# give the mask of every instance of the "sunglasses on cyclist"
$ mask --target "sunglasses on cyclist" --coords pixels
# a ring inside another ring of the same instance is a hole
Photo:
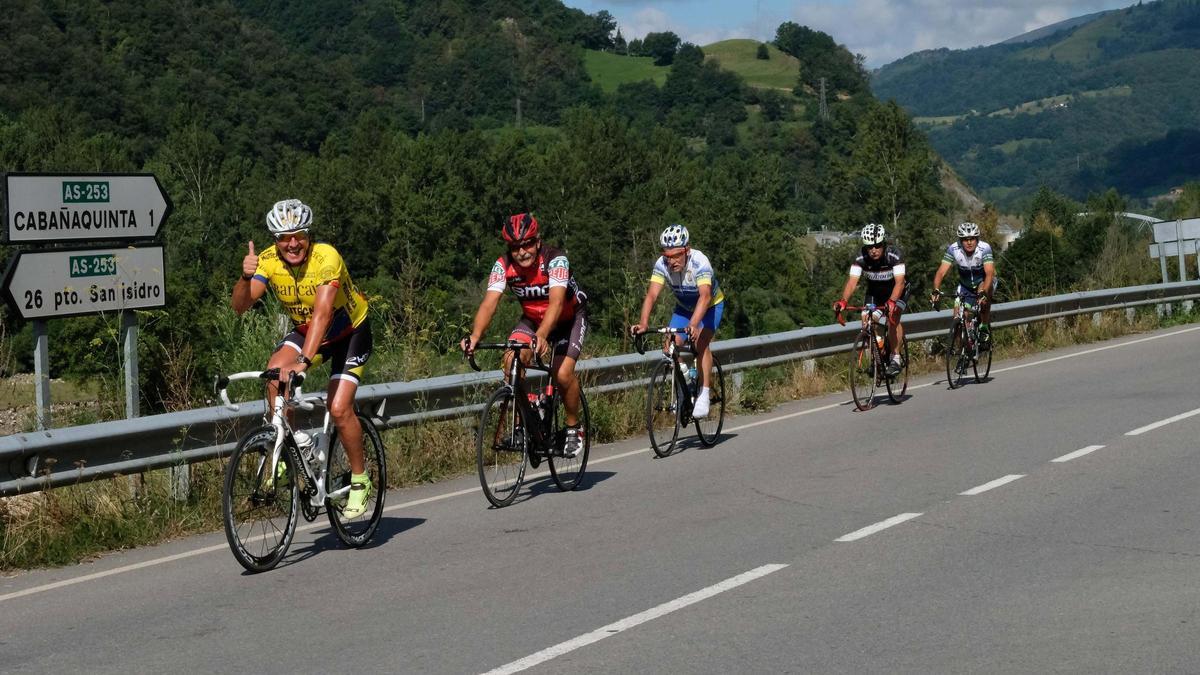
[[[275,242],[282,243],[289,241],[294,238],[298,241],[304,242],[308,240],[309,236],[307,231],[297,231],[293,232],[289,232],[276,234],[274,236]]]
[[[538,243],[538,238],[531,238],[521,241],[507,244],[509,250],[514,252],[519,250],[531,248]]]

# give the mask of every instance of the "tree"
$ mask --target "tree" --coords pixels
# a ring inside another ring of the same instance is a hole
[[[681,42],[680,38],[673,32],[652,32],[647,34],[642,41],[642,49],[645,55],[653,57],[655,65],[664,66],[671,65]]]
[[[769,60],[770,56],[769,51],[765,43],[760,43],[757,48],[756,53],[756,59],[761,60]]]

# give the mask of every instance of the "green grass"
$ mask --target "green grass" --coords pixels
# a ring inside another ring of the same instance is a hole
[[[1076,65],[1084,64],[1102,54],[1097,44],[1102,37],[1118,37],[1121,31],[1121,12],[1116,12],[1080,27],[1063,40],[1044,47],[1032,48],[1022,52],[1022,57],[1033,60],[1046,60],[1051,59]]]
[[[612,53],[589,50],[585,50],[584,57],[585,67],[592,81],[596,83],[607,93],[613,92],[622,84],[650,80],[660,86],[665,82],[669,67],[654,65],[652,58],[624,56]]]
[[[1022,148],[1050,144],[1052,140],[1043,138],[1024,138],[1022,139],[1011,140],[993,147],[1006,155],[1011,155]]]
[[[756,59],[756,53],[760,42],[749,39],[732,39],[715,43],[702,47],[707,60],[717,60],[723,69],[737,73],[752,87],[774,89],[790,92],[796,84],[799,76],[799,63],[797,59],[782,52],[773,45],[766,45],[770,58],[766,60]]]

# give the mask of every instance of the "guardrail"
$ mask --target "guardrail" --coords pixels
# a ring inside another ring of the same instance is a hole
[[[262,424],[264,402],[243,403],[237,413],[221,406],[0,437],[0,497],[222,457],[235,447],[239,437]],[[418,422],[459,417],[478,412],[485,395],[501,377],[500,370],[479,373],[457,374],[414,381],[362,386],[356,397],[361,408],[369,411],[380,428],[393,428]],[[1200,281],[1150,285],[1075,293],[994,305],[991,323],[998,328],[1072,315],[1200,298]],[[845,327],[836,324],[712,343],[727,373],[848,351],[856,326],[851,322]],[[652,353],[645,355],[632,354],[583,360],[577,367],[590,393],[600,393],[644,385],[647,366],[659,356]],[[951,310],[906,314],[904,322],[909,339],[922,339],[945,334]],[[319,426],[321,410],[306,414],[298,410],[297,422],[303,426]]]

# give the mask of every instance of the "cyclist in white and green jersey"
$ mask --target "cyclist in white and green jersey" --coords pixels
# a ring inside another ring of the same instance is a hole
[[[934,290],[931,298],[935,303],[941,296],[940,285],[952,266],[957,267],[959,278],[957,296],[965,303],[978,306],[980,314],[980,346],[984,349],[990,348],[990,309],[996,284],[992,246],[979,239],[980,229],[976,223],[965,222],[958,225],[956,233],[959,240],[947,247],[933,281]]]

